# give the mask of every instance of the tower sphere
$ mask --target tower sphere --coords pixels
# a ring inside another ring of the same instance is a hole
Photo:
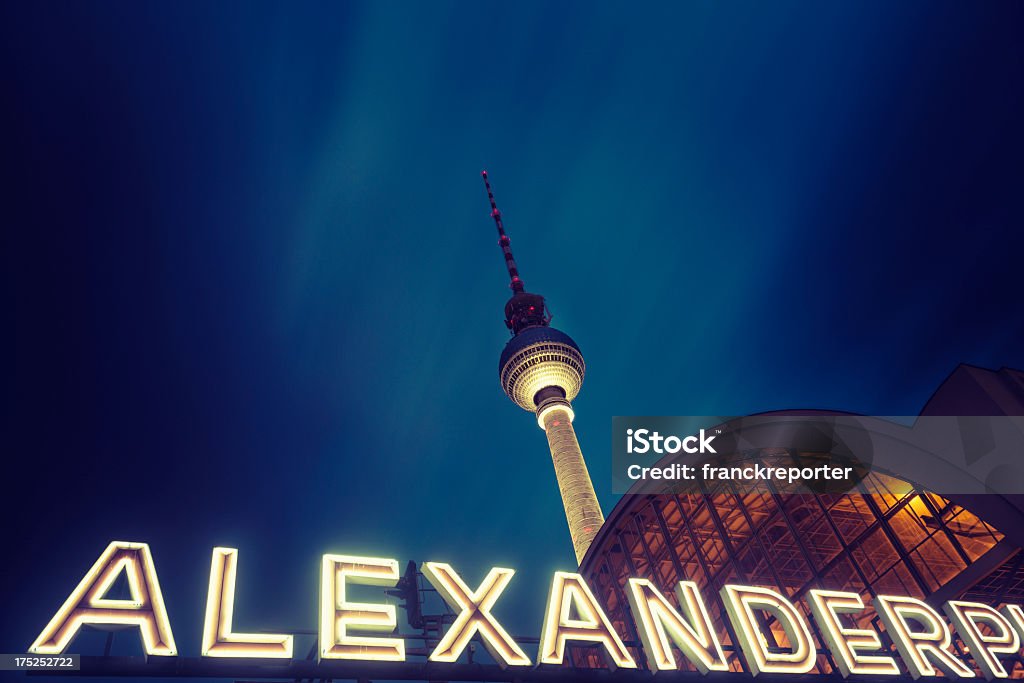
[[[580,390],[585,372],[585,364],[578,345],[566,334],[549,326],[528,327],[517,334],[506,345],[499,360],[499,372],[502,388],[511,400],[527,411],[534,412],[539,408],[535,398],[541,390],[551,387],[559,389],[564,393],[565,400],[571,402]]]

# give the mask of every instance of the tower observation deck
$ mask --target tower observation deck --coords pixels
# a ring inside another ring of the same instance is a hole
[[[571,403],[580,391],[585,372],[585,364],[578,345],[566,334],[550,326],[551,316],[542,295],[526,292],[511,250],[510,240],[504,229],[501,213],[497,207],[486,170],[483,177],[498,235],[498,242],[503,252],[513,294],[505,305],[505,323],[512,335],[499,359],[499,375],[503,390],[516,405],[535,414],[540,427],[545,431],[577,561],[581,563],[604,520],[581,449],[572,425],[574,414]]]

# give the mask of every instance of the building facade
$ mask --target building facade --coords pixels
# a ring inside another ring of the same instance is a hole
[[[793,494],[740,493],[723,481],[699,494],[624,495],[609,516],[580,565],[583,573],[642,667],[643,659],[635,646],[639,641],[624,591],[628,577],[647,577],[669,596],[680,580],[692,580],[701,588],[733,671],[744,670],[718,589],[729,582],[773,588],[799,606],[808,617],[806,595],[811,588],[857,592],[869,606],[857,626],[884,631],[869,604],[879,593],[917,597],[936,607],[955,597],[995,605],[1024,601],[1024,515],[1020,498],[990,494],[947,498],[922,489],[909,482],[875,471],[861,484],[879,493]],[[962,365],[947,379],[926,405],[921,415],[1024,415],[1024,373],[1010,369],[991,371]],[[839,675],[812,618],[807,619],[818,650],[817,673]],[[576,647],[573,662],[579,666],[602,666],[594,648]],[[764,630],[776,638],[775,646],[786,647],[785,634],[778,625],[769,623]],[[955,651],[971,663],[962,643],[954,640]],[[1019,660],[1010,675],[1024,677]],[[683,658],[679,658],[681,669],[696,670]],[[659,465],[670,464],[674,456],[667,456]]]

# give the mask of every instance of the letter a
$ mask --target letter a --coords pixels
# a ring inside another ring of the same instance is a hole
[[[62,654],[83,625],[137,626],[140,630],[145,654],[159,656],[176,656],[176,648],[149,547],[144,543],[113,541],[106,549],[28,650],[36,654]],[[112,599],[104,597],[122,571],[126,573],[131,599]]]

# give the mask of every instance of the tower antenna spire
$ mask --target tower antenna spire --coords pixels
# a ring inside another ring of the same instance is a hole
[[[524,292],[524,285],[519,275],[517,266],[511,250],[510,239],[504,229],[500,211],[497,206],[489,180],[487,170],[481,172],[484,182],[491,208],[491,215],[495,223],[499,237],[499,245],[503,252],[510,279],[510,287],[515,293]]]

